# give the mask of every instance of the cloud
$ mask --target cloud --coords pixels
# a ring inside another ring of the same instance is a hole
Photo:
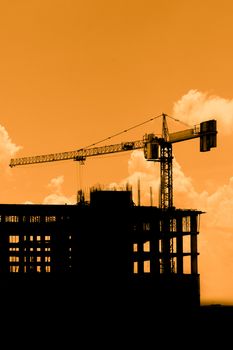
[[[57,176],[56,178],[51,179],[48,185],[49,189],[50,187],[54,192],[58,194],[61,193],[62,184],[64,183],[64,177],[62,174],[61,176]]]
[[[211,213],[211,219],[209,225],[220,228],[233,228],[233,214],[232,216],[233,210],[233,177],[231,177],[228,183],[218,188],[214,193],[209,195],[207,194],[203,195],[202,198],[201,204],[205,210]],[[233,229],[232,232],[233,234]]]
[[[177,208],[188,209],[196,209],[204,212],[200,218],[200,234],[198,238],[198,248],[200,253],[199,260],[199,270],[201,278],[201,298],[202,302],[212,302],[233,303],[233,220],[233,177],[229,179],[229,182],[218,188],[212,194],[205,191],[197,192],[193,184],[192,178],[186,176],[178,162],[174,157],[173,166],[173,176],[174,204]],[[138,204],[137,192],[139,178],[140,180],[141,198],[141,205],[150,205],[150,187],[153,187],[153,205],[158,205],[158,197],[160,178],[159,164],[146,161],[142,151],[136,150],[132,152],[128,162],[128,171],[129,175],[119,183],[112,183],[110,187],[123,188],[127,183],[132,186],[134,202]]]
[[[188,209],[196,209],[205,212],[200,219],[200,233],[198,239],[198,249],[200,253],[199,260],[199,269],[201,281],[201,298],[202,302],[210,302],[233,303],[233,239],[233,177],[229,179],[228,183],[218,188],[212,194],[205,191],[200,192],[196,191],[191,177],[186,176],[177,160],[174,157],[173,164],[173,174],[174,204],[177,208]],[[122,188],[128,185],[132,186],[134,203],[138,204],[138,181],[140,178],[140,190],[141,194],[140,199],[142,205],[150,205],[151,195],[150,189],[152,188],[153,198],[153,205],[158,205],[160,177],[159,163],[146,161],[142,150],[136,150],[132,152],[128,161],[128,176],[118,183],[111,183],[109,187]],[[44,204],[73,204],[77,201],[75,196],[68,197],[63,193],[62,188],[64,181],[64,176],[58,176],[50,180],[48,186],[52,192],[43,201]]]
[[[214,302],[233,303],[233,218],[233,177],[230,178],[228,182],[217,188],[212,194],[205,191],[198,193],[195,189],[192,183],[192,179],[187,178],[178,164],[174,164],[174,192],[176,200],[176,204],[183,208],[196,208],[205,212],[201,217],[201,221],[199,241],[199,268],[201,279],[201,295],[203,300]],[[174,117],[191,125],[194,125],[202,121],[210,119],[216,119],[218,124],[217,128],[221,134],[230,135],[233,130],[233,99],[227,99],[196,90],[190,90],[174,104],[173,113]]]
[[[143,151],[139,150],[136,150],[132,152],[128,161],[128,176],[124,179],[118,183],[112,183],[108,186],[111,188],[125,188],[128,183],[132,187],[134,203],[138,203],[138,186],[140,186],[140,201],[142,205],[150,205],[151,188],[152,189],[153,201],[153,205],[159,206],[160,175],[160,166],[158,162],[148,161],[145,159]],[[178,196],[175,205],[179,207],[184,207],[185,204],[190,204],[191,203],[195,204],[198,200],[199,195],[196,192],[193,186],[192,179],[186,176],[185,175],[176,159],[174,157],[173,162],[173,187],[174,191]],[[173,196],[176,198],[176,195]]]
[[[192,126],[203,121],[211,119],[216,119],[218,123],[218,129],[226,134],[230,134],[233,130],[233,99],[226,99],[215,95],[211,95],[206,92],[201,92],[197,90],[193,89],[188,91],[188,93],[182,96],[178,101],[174,103],[173,110],[173,115],[174,117],[191,125]]]
[[[216,189],[216,190],[213,194],[203,193],[197,194],[195,201],[199,208],[207,212],[201,216],[201,220],[199,242],[199,247],[200,255],[199,260],[201,280],[201,294],[203,299],[212,301],[216,300],[221,303],[233,303],[233,243],[233,215],[233,178],[230,178],[228,183]]]
[[[9,165],[10,159],[23,147],[17,145],[13,143],[7,131],[4,126],[0,125],[0,162],[1,166],[7,169],[9,169]]]
[[[173,176],[174,204],[177,208],[188,209],[197,209],[205,212],[201,217],[200,233],[198,241],[198,248],[200,253],[199,260],[199,269],[201,280],[201,297],[202,301],[233,303],[233,214],[233,177],[229,178],[228,182],[221,186],[211,193],[204,191],[198,192],[195,188],[191,177],[187,177],[179,164],[174,157],[173,164]],[[221,133],[230,134],[233,130],[233,100],[224,98],[195,90],[190,90],[175,103],[172,115],[176,118],[192,125],[211,119],[216,119],[218,123],[218,129]],[[152,189],[153,205],[158,205],[160,178],[159,164],[147,161],[144,156],[143,151],[136,150],[131,153],[128,163],[128,176],[118,183],[111,183],[109,187],[121,188],[130,185],[133,191],[133,199],[136,205],[138,202],[138,188],[140,179],[140,201],[142,205],[150,205]],[[62,192],[62,186],[64,181],[64,177],[58,177],[50,181],[50,187],[54,192],[45,198],[44,203],[70,203],[71,199],[65,196]]]
[[[48,186],[52,191],[52,193],[45,197],[43,201],[43,204],[75,204],[76,200],[75,196],[68,197],[62,193],[62,186],[64,182],[64,176],[62,175],[51,179],[48,185]]]
[[[138,188],[140,185],[140,202],[145,205],[149,205],[151,200],[151,193],[150,187],[152,190],[152,196],[153,204],[155,205],[157,204],[159,184],[160,183],[159,176],[159,171],[158,164],[155,164],[155,162],[150,162],[145,159],[143,151],[139,150],[136,150],[132,152],[128,161],[128,177],[124,179],[118,183],[112,183],[108,186],[111,188],[125,188],[127,184],[132,187],[133,197],[134,202],[138,204]]]
[[[75,203],[73,195],[71,198],[70,198],[64,195],[55,193],[52,193],[44,198],[43,203],[44,204],[73,204]]]

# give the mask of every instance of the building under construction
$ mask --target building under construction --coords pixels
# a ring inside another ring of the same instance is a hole
[[[199,228],[200,211],[175,209],[164,210],[153,206],[135,206],[132,200],[132,192],[128,190],[122,191],[100,191],[95,190],[90,193],[90,202],[81,202],[76,205],[4,205],[0,205],[0,275],[2,282],[2,288],[14,294],[20,291],[31,294],[35,292],[48,294],[55,290],[66,287],[66,296],[79,295],[85,296],[89,295],[90,300],[104,300],[106,296],[117,295],[132,304],[154,307],[163,306],[196,307],[200,306],[200,290],[199,285],[197,240]]]
[[[145,135],[142,140],[91,148],[84,148],[75,151],[12,159],[10,163],[10,167],[72,159],[83,163],[89,157],[139,149],[143,149],[146,160],[160,163],[160,190],[159,207],[135,205],[132,200],[132,191],[105,191],[93,190],[90,194],[90,202],[85,202],[81,197],[76,205],[0,205],[0,276],[2,280],[2,290],[13,293],[22,291],[21,295],[46,300],[59,293],[62,300],[72,300],[78,304],[93,305],[107,305],[110,309],[123,303],[131,310],[163,310],[177,307],[185,310],[198,308],[200,304],[200,285],[198,269],[198,248],[197,239],[199,231],[199,222],[201,211],[181,209],[176,209],[173,205],[172,144],[196,138],[200,138],[200,151],[205,152],[216,146],[216,120],[210,120],[190,129],[169,134],[164,113],[161,139],[153,134]]]

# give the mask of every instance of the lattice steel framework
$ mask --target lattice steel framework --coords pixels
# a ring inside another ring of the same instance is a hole
[[[159,204],[160,208],[165,209],[174,207],[173,206],[173,181],[172,160],[173,159],[172,152],[172,144],[167,142],[162,142],[160,146],[160,175],[161,179],[160,188],[160,202]]]

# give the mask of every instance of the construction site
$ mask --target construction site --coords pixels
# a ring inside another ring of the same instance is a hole
[[[116,294],[119,301],[126,301],[129,308],[154,309],[179,309],[192,310],[200,307],[200,276],[198,270],[198,236],[200,232],[200,220],[202,211],[184,208],[178,209],[173,206],[172,144],[195,138],[200,139],[200,151],[205,152],[216,146],[216,120],[209,120],[189,129],[169,134],[165,114],[163,114],[163,132],[160,138],[152,134],[147,135],[141,140],[113,145],[82,149],[76,151],[12,159],[10,167],[70,159],[82,162],[88,157],[111,153],[143,149],[146,160],[160,163],[160,186],[159,205],[142,206],[133,202],[133,194],[130,186],[122,190],[101,190],[94,188],[90,190],[90,200],[86,201],[81,191],[78,202],[74,205],[10,204],[0,204],[0,278],[2,282],[2,292],[14,300],[16,293],[21,293],[21,298],[42,298],[52,301],[54,291],[62,290],[66,298],[76,302],[81,299],[92,306],[111,299],[111,307],[117,305]]]

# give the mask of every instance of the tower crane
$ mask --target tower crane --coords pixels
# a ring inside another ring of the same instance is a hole
[[[166,114],[162,114],[162,127],[162,137],[158,137],[154,134],[145,134],[141,140],[123,142],[116,144],[94,147],[87,147],[72,151],[17,158],[10,159],[10,167],[51,162],[57,161],[72,160],[83,163],[89,157],[110,154],[119,152],[132,151],[138,149],[143,149],[145,159],[149,161],[160,162],[160,179],[159,206],[163,211],[166,218],[163,222],[162,232],[164,233],[163,239],[161,240],[163,257],[161,266],[164,273],[169,273],[174,272],[173,238],[171,234],[173,231],[173,219],[172,215],[173,203],[173,185],[172,162],[173,158],[172,149],[172,144],[196,138],[200,138],[200,152],[210,151],[211,147],[216,147],[217,143],[217,137],[216,120],[212,119],[201,123],[191,128],[173,133],[169,133],[166,117]]]
[[[200,138],[200,151],[203,152],[209,151],[212,147],[216,147],[217,139],[216,120],[212,119],[207,121],[201,122],[200,124],[188,129],[172,133],[169,133],[166,119],[167,115],[163,113],[162,115],[162,137],[158,137],[154,134],[145,134],[141,140],[123,142],[116,144],[94,147],[81,148],[77,150],[64,152],[32,156],[16,158],[11,159],[9,166],[12,167],[24,165],[37,164],[58,161],[71,160],[83,162],[89,157],[103,155],[120,152],[130,151],[138,149],[143,149],[145,158],[150,161],[160,162],[160,186],[159,207],[162,209],[169,209],[173,207],[173,187],[172,164],[173,155],[172,154],[172,144],[196,138]]]

